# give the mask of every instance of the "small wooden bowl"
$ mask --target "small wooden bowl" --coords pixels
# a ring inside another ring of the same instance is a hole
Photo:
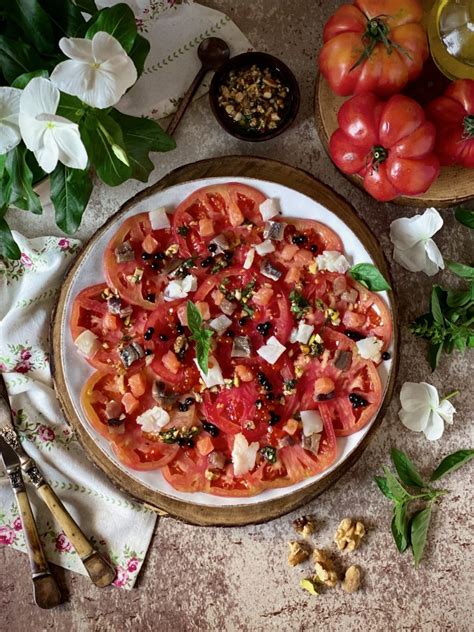
[[[402,196],[393,200],[393,203],[406,206],[427,207],[449,207],[466,201],[474,196],[474,169],[468,169],[458,166],[442,167],[438,178],[425,193],[417,196]],[[316,80],[315,99],[315,117],[317,130],[326,151],[329,156],[328,145],[332,133],[338,128],[337,115],[338,111],[345,100],[351,97],[341,97],[334,94],[325,79],[320,74]],[[404,92],[420,101],[425,100],[427,94],[434,98],[439,95],[440,89],[446,84],[438,81],[436,77],[429,77],[423,76],[416,82],[417,90],[411,87]],[[343,174],[361,189],[363,189],[363,182],[361,176]]]
[[[287,129],[293,122],[299,109],[300,101],[300,90],[294,74],[284,63],[272,55],[261,52],[247,52],[231,58],[215,73],[210,85],[209,96],[211,108],[219,124],[230,134],[238,139],[250,142],[259,142],[269,140],[277,136]],[[272,130],[262,133],[244,130],[238,123],[233,121],[226,113],[224,109],[218,104],[219,90],[223,82],[230,71],[253,66],[254,65],[262,69],[269,68],[272,74],[280,79],[283,84],[289,88],[289,103],[283,114],[284,118],[279,126]]]

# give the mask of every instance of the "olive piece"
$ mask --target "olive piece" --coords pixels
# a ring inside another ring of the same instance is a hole
[[[382,360],[387,361],[391,358],[391,356],[389,352],[386,351],[382,353]]]
[[[204,259],[203,259],[200,264],[203,268],[209,267],[212,263],[213,262],[213,258],[212,257],[208,257]]]
[[[148,253],[144,252],[143,252],[141,256],[142,260],[146,261],[147,260],[151,257],[150,256]]]
[[[269,425],[271,426],[275,425],[280,421],[281,417],[273,411],[270,412],[270,416]]]
[[[156,262],[152,262],[150,266],[152,270],[156,271],[159,270],[159,263],[155,261]]]
[[[168,341],[168,336],[162,333],[160,333],[159,336],[159,340],[162,342],[164,342]]]
[[[217,437],[219,434],[219,428],[210,422],[204,421],[202,421],[202,424],[203,430],[210,434],[213,437]]]
[[[150,302],[155,302],[156,297],[155,293],[150,293],[146,295],[146,300]]]
[[[162,252],[158,252],[153,255],[153,259],[157,261],[164,260],[165,258],[165,254]]]
[[[178,323],[176,326],[176,331],[178,335],[183,335],[185,331],[185,330],[184,326]]]
[[[144,335],[144,339],[148,341],[151,339],[154,333],[154,329],[153,327],[149,327],[145,332]]]
[[[208,246],[208,251],[212,253],[214,253],[216,252],[218,247],[216,243],[209,243]]]

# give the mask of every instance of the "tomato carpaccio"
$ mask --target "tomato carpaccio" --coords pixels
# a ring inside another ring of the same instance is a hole
[[[198,491],[227,496],[252,496],[267,488],[289,486],[328,468],[337,456],[336,437],[356,433],[372,419],[381,402],[382,390],[377,365],[387,357],[392,334],[391,313],[382,298],[351,279],[339,236],[323,222],[280,216],[276,201],[246,185],[232,183],[198,189],[175,209],[153,209],[128,218],[120,227],[104,252],[104,271],[107,282],[84,289],[76,297],[71,316],[71,334],[81,355],[97,370],[83,387],[82,406],[92,426],[111,442],[115,455],[127,466],[139,470],[160,470],[166,480],[179,491]]]

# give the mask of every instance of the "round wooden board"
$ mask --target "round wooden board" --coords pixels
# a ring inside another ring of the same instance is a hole
[[[66,385],[61,359],[61,334],[67,294],[74,275],[83,258],[87,256],[112,218],[97,232],[86,245],[65,277],[51,325],[51,366],[56,393],[66,417],[74,429],[90,460],[104,472],[116,486],[154,510],[167,513],[177,518],[193,524],[220,526],[232,526],[264,522],[282,515],[304,505],[331,485],[358,459],[381,422],[392,396],[398,364],[398,324],[395,300],[392,296],[393,328],[393,365],[382,406],[367,434],[346,460],[321,480],[281,497],[250,505],[218,506],[203,506],[190,502],[184,502],[151,490],[131,477],[106,457],[82,424],[74,409]],[[113,217],[122,215],[137,202],[173,185],[208,177],[255,177],[287,186],[316,200],[340,217],[360,239],[385,277],[390,280],[390,271],[377,239],[348,203],[331,189],[305,172],[280,162],[254,157],[227,156],[201,161],[178,168],[153,185],[126,202]]]
[[[442,167],[439,178],[435,181],[426,193],[414,197],[402,196],[392,201],[396,204],[405,206],[430,207],[447,207],[464,202],[474,196],[474,171],[457,166]],[[324,77],[319,74],[316,82],[315,97],[315,117],[317,130],[325,149],[329,156],[328,146],[329,138],[338,127],[337,114],[340,107],[348,97],[339,97],[333,93]],[[361,189],[363,190],[362,177],[343,174]]]

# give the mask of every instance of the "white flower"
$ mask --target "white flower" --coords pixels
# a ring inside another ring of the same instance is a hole
[[[21,137],[18,123],[21,91],[22,90],[10,87],[0,87],[0,155],[8,152],[20,143]]]
[[[77,38],[61,38],[59,46],[63,53],[70,59],[60,63],[56,66],[51,75],[51,81],[63,92],[76,96],[88,105],[102,109],[110,107],[117,103],[129,87],[133,85],[137,79],[136,69],[132,61],[116,38],[102,31],[95,34],[92,40]]]
[[[436,274],[440,269],[444,269],[444,262],[441,254],[436,244],[431,238],[443,226],[443,219],[435,208],[428,208],[423,214],[408,218],[401,218],[392,222],[390,228],[390,238],[394,246],[394,258],[400,265],[413,272],[423,271],[429,276]]]
[[[81,139],[78,126],[66,118],[56,115],[60,97],[59,90],[47,79],[39,77],[32,79],[23,91],[20,101],[19,125],[22,137],[28,149],[33,152],[41,168],[47,173],[53,172],[58,161],[72,168],[86,169],[88,158],[86,150]]]
[[[451,424],[453,423],[453,416],[456,411],[454,407],[447,398],[440,401],[438,393],[435,387],[427,383],[415,383],[407,382],[402,386],[400,397],[402,408],[399,412],[399,417],[403,424],[411,430],[418,432],[423,432],[428,440],[433,441],[438,439],[442,436],[444,429],[444,422]]]

